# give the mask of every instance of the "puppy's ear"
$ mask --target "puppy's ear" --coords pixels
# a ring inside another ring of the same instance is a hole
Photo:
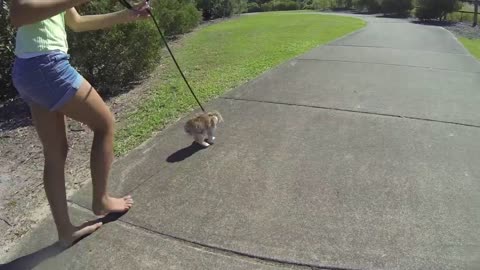
[[[215,116],[218,120],[219,123],[224,121],[223,120],[223,119],[221,115],[218,111],[213,111],[208,114],[211,116]]]

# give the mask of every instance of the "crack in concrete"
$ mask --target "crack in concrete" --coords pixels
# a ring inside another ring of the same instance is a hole
[[[284,105],[289,106],[310,108],[326,110],[346,112],[362,114],[381,116],[388,117],[405,119],[423,121],[439,123],[455,125],[463,126],[467,127],[480,128],[480,125],[462,123],[449,121],[438,120],[426,118],[399,115],[382,113],[365,111],[361,111],[350,109],[346,109],[330,107],[311,105],[297,104],[285,102],[266,101],[240,98],[227,97],[223,96],[225,97],[220,97],[221,99],[239,101],[264,103],[269,104]]]
[[[415,68],[433,70],[439,70],[443,71],[459,73],[476,74],[480,74],[480,72],[476,72],[455,70],[444,68],[429,67],[425,66],[421,66],[402,64],[395,64],[387,63],[373,62],[355,61],[347,60],[325,59],[305,58],[299,57],[301,58],[297,58],[297,60],[302,61],[311,61],[326,62],[330,62],[351,63],[363,64],[382,65],[400,67],[404,67]]]
[[[270,258],[242,252],[231,250],[224,248],[201,243],[196,241],[190,240],[156,231],[134,223],[123,220],[116,220],[120,226],[122,226],[128,229],[138,230],[148,234],[152,234],[162,238],[165,240],[178,242],[187,246],[205,251],[217,255],[221,255],[246,261],[248,260],[260,264],[273,266],[286,267],[290,269],[321,270],[361,270],[356,268],[346,268],[331,266],[324,266],[279,259]],[[70,206],[84,212],[87,211],[90,213],[90,209],[84,207],[71,201]]]
[[[425,50],[411,49],[397,48],[385,46],[365,45],[344,44],[335,44],[331,43],[333,44],[326,44],[323,46],[334,47],[349,47],[368,48],[389,49],[393,50],[406,51],[420,52],[424,53],[441,54],[453,55],[464,56],[470,56],[467,52],[463,53],[455,53],[447,52],[433,51]]]

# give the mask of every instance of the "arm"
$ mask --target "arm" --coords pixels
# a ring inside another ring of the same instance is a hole
[[[15,27],[19,27],[27,24],[31,24],[45,19],[51,17],[68,9],[74,6],[90,1],[91,0],[12,0],[11,3],[10,16],[11,24]]]
[[[147,18],[149,16],[145,9],[149,7],[144,3],[134,6],[134,10],[124,10],[116,12],[106,14],[98,15],[89,15],[81,16],[74,7],[67,10],[66,17],[66,23],[69,28],[76,32],[90,31],[102,29],[109,28],[117,24],[132,22],[139,19]]]

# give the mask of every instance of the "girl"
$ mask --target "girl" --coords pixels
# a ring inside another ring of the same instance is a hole
[[[100,227],[101,223],[89,222],[77,227],[72,224],[69,217],[66,199],[64,169],[68,148],[65,123],[67,116],[83,123],[93,130],[94,136],[91,152],[90,163],[93,186],[92,208],[95,215],[103,215],[113,212],[125,212],[133,205],[132,197],[114,198],[107,194],[107,181],[113,159],[114,118],[111,112],[96,91],[69,63],[68,46],[65,25],[74,31],[86,31],[107,28],[117,24],[131,22],[148,17],[146,2],[136,5],[134,10],[126,10],[102,15],[82,16],[73,7],[91,1],[89,0],[11,0],[11,24],[18,29],[16,38],[15,59],[12,75],[14,85],[20,95],[30,106],[33,122],[43,147],[45,161],[43,178],[44,186],[61,243],[68,246],[78,239],[93,232]]]

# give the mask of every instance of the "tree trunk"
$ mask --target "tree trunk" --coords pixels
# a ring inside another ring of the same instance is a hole
[[[473,23],[473,27],[477,26],[478,24],[478,14],[479,0],[475,0],[475,4],[474,2],[475,7]]]

